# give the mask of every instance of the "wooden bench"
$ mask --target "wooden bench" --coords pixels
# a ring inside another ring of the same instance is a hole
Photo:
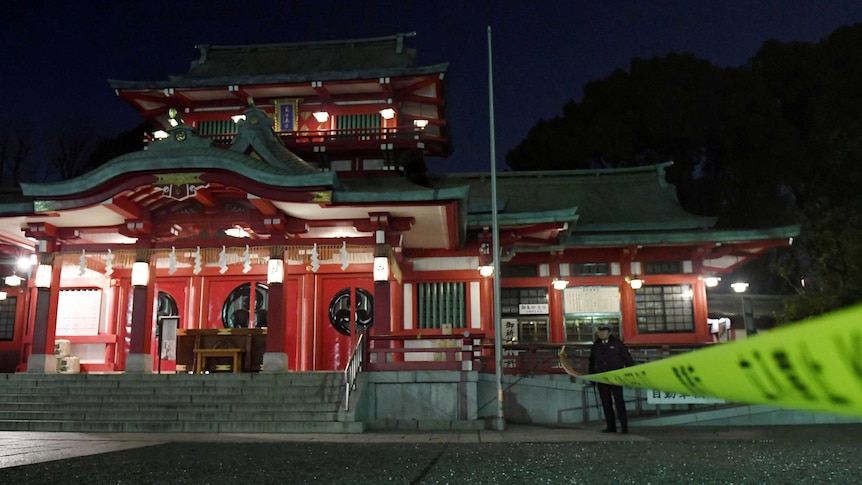
[[[194,349],[195,361],[193,372],[200,374],[204,373],[206,366],[207,358],[229,357],[233,358],[232,373],[242,373],[242,356],[245,350],[238,348],[211,348],[209,349]]]

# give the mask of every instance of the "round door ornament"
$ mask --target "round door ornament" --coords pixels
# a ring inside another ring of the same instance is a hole
[[[331,300],[329,307],[329,319],[331,324],[335,330],[344,335],[349,336],[351,325],[350,319],[351,315],[351,288],[343,288],[336,293]],[[356,288],[357,300],[354,310],[356,326],[366,329],[373,325],[373,295],[368,291],[362,288]]]

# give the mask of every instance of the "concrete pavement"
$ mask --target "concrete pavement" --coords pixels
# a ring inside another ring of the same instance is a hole
[[[596,425],[557,428],[508,424],[503,431],[487,430],[464,432],[445,431],[429,432],[416,431],[404,432],[368,432],[360,434],[260,434],[112,433],[98,434],[88,433],[14,432],[0,431],[0,468],[4,468],[93,455],[170,443],[254,443],[279,442],[358,443],[370,444],[375,443],[507,443],[626,442],[697,440],[765,440],[804,439],[809,435],[821,438],[834,435],[862,437],[862,425],[841,425],[738,427],[663,427],[633,428],[629,434],[602,433]]]
[[[0,431],[0,468],[10,467],[106,453],[168,443],[198,442],[215,443],[286,442],[359,443],[493,443],[536,442],[584,442],[626,440],[634,441],[650,439],[635,433],[627,435],[602,433],[597,430],[577,428],[551,428],[515,425],[510,425],[503,431],[486,430],[469,432],[371,432],[359,434],[235,434],[123,433],[109,434],[41,432],[14,432]]]
[[[594,423],[584,427],[556,428],[510,425],[503,431],[445,432],[372,432],[361,434],[95,434],[68,433],[0,432],[0,483],[31,484],[59,483],[120,484],[318,484],[468,484],[579,483],[589,484],[700,483],[768,484],[799,483],[857,483],[862,473],[862,424],[750,427],[666,427],[632,428],[628,435],[601,433]]]

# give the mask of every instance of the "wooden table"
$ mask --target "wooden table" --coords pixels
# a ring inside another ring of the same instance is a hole
[[[177,329],[177,372],[202,372],[206,370],[199,367],[197,363],[197,354],[194,350],[207,349],[241,349],[241,372],[260,372],[263,356],[266,350],[266,328],[239,329]],[[232,353],[227,357],[233,357]],[[225,356],[225,361],[229,362]]]
[[[207,358],[226,357],[233,357],[233,362],[232,369],[233,373],[242,373],[242,355],[245,350],[238,348],[210,348],[208,349],[194,349],[195,359],[195,364],[193,372],[201,374],[205,371]]]

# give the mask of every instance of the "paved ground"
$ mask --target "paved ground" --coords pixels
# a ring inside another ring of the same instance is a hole
[[[546,428],[509,425],[506,430],[457,433],[369,433],[358,435],[286,435],[104,434],[0,432],[0,483],[21,484],[70,483],[108,484],[273,484],[277,483],[372,484],[488,484],[561,483],[618,484],[729,483],[740,484],[821,483],[860,483],[862,479],[862,425],[837,425],[718,428],[669,427],[634,429],[627,435],[601,433],[593,428]]]

